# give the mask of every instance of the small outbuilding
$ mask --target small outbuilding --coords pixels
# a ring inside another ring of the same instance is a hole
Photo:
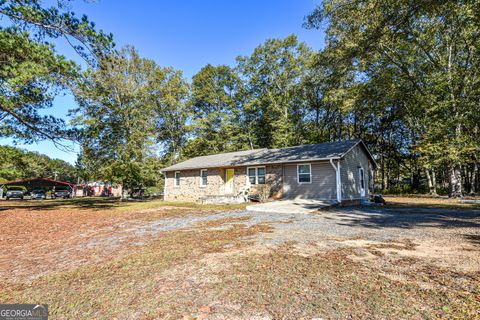
[[[377,165],[373,157],[362,140],[349,140],[305,145],[276,149],[258,149],[196,157],[163,169],[165,177],[165,187],[164,194],[165,200],[194,201],[214,202],[211,199],[217,199],[221,202],[240,202],[245,200],[245,194],[257,193],[263,194],[264,198],[285,199],[309,199],[332,200],[338,202],[357,201],[367,197],[372,188],[373,173]]]

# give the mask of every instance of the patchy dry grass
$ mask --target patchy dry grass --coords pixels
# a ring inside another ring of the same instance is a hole
[[[248,227],[236,225],[224,230],[206,231],[198,230],[171,232],[160,238],[147,247],[142,248],[137,253],[99,265],[91,265],[78,268],[74,270],[50,275],[34,281],[27,285],[15,285],[1,288],[0,298],[1,302],[35,301],[49,304],[49,308],[54,318],[82,319],[91,318],[111,319],[115,317],[126,319],[151,318],[160,316],[177,319],[182,315],[195,311],[209,301],[204,301],[200,292],[196,292],[195,288],[187,288],[188,284],[183,283],[183,279],[165,277],[163,273],[173,267],[188,264],[194,264],[196,260],[209,253],[222,252],[227,244],[229,249],[247,245],[241,238],[251,236],[259,232],[268,232],[270,227],[263,225]]]
[[[166,202],[158,200],[142,203],[133,203],[117,208],[117,212],[127,212],[141,219],[149,221],[168,217],[179,216],[187,214],[203,214],[208,213],[241,210],[245,209],[246,205],[245,203],[239,204],[202,204],[187,202]]]
[[[223,282],[219,283],[217,288],[230,302],[244,306],[243,315],[263,310],[273,319],[307,319],[318,318],[333,319],[386,319],[443,318],[472,319],[480,316],[480,292],[478,286],[480,274],[453,274],[447,270],[440,270],[431,266],[413,270],[408,273],[406,282],[395,281],[385,276],[377,269],[351,261],[347,256],[352,253],[346,249],[339,249],[308,256],[301,255],[285,248],[281,248],[268,254],[251,255],[234,260],[233,265],[222,273]],[[463,278],[471,286],[459,285],[454,279]],[[431,289],[426,289],[420,285],[420,281],[432,283]]]
[[[94,199],[73,199],[59,202],[69,205],[60,205],[53,201],[2,201],[9,206],[0,209],[0,278],[18,281],[26,281],[49,273],[72,268],[91,263],[101,263],[137,250],[139,245],[144,245],[155,238],[140,230],[149,223],[163,219],[194,215],[210,215],[220,211],[231,210],[239,206],[206,206],[190,203],[168,203],[161,201],[154,201],[135,203],[120,203],[107,199],[96,199],[100,202],[95,204]],[[87,209],[79,204],[93,206],[95,209]],[[102,207],[106,204],[115,206],[107,209]]]
[[[250,319],[255,316],[262,316],[268,319],[302,319],[323,318],[386,319],[437,318],[472,319],[479,316],[480,304],[479,273],[460,273],[422,264],[419,259],[404,258],[372,264],[353,261],[349,256],[357,254],[350,248],[314,252],[306,255],[299,251],[294,241],[261,253],[256,252],[246,238],[272,230],[268,225],[247,226],[240,224],[229,225],[240,220],[220,219],[203,226],[208,227],[229,226],[223,229],[198,228],[191,230],[170,232],[132,254],[97,265],[89,265],[45,276],[27,284],[3,284],[0,288],[0,301],[7,303],[28,301],[48,303],[52,318],[59,319],[84,318],[111,319],[218,319]]]
[[[391,196],[384,196],[387,203],[387,207],[391,207],[426,208],[451,209],[464,209],[468,210],[475,209],[480,209],[480,204],[476,203],[466,203],[456,199],[441,198],[439,197],[423,197]]]
[[[203,227],[211,228],[220,227],[226,224],[229,224],[243,222],[250,220],[253,217],[249,216],[244,216],[240,217],[232,217],[219,219],[207,221],[204,221],[197,224],[198,226]]]
[[[123,201],[118,198],[87,197],[85,198],[62,199],[48,200],[34,200],[12,201],[0,201],[0,209],[5,210],[28,208],[34,210],[44,210],[64,208],[75,209],[86,209],[91,211],[100,210],[129,211],[142,210],[168,206],[175,207],[181,207],[200,210],[229,210],[244,209],[247,204],[202,204],[190,202],[168,202],[161,200]]]
[[[263,224],[250,226],[251,216],[229,217],[201,222],[186,229],[162,232],[147,239],[128,238],[114,251],[102,245],[98,251],[83,251],[75,253],[76,246],[123,233],[136,223],[190,214],[205,214],[223,210],[242,209],[242,206],[205,206],[188,203],[168,203],[161,201],[123,203],[101,203],[66,201],[64,205],[51,207],[48,202],[28,202],[22,207],[11,207],[0,212],[0,272],[4,260],[10,256],[25,271],[41,273],[44,269],[34,269],[40,264],[49,271],[32,280],[14,281],[4,269],[0,286],[0,301],[7,303],[35,302],[48,303],[52,319],[251,319],[256,316],[268,319],[434,319],[438,318],[461,319],[480,318],[480,271],[476,268],[458,270],[435,264],[418,254],[423,247],[414,239],[375,241],[357,236],[348,239],[340,236],[328,240],[337,242],[338,246],[322,246],[323,241],[313,234],[311,243],[299,239],[275,246],[252,241],[257,234],[272,232],[273,227]],[[69,265],[67,269],[56,269],[57,264],[78,259],[85,263]],[[21,265],[21,254],[26,253],[30,264]],[[140,247],[133,244],[138,241],[144,241]]]

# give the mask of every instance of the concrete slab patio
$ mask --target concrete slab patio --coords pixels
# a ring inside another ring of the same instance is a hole
[[[247,206],[246,209],[251,212],[261,212],[284,213],[307,213],[330,206],[337,203],[336,201],[332,200],[330,201],[326,200],[304,199],[293,199],[291,200],[281,200],[263,203],[256,204]]]

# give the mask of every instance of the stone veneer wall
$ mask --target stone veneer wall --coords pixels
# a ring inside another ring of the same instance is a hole
[[[208,181],[207,186],[200,186],[200,169],[188,170],[182,170],[180,178],[180,186],[174,186],[174,172],[166,172],[166,193],[164,199],[167,201],[198,201],[200,197],[208,195],[225,195],[225,169],[221,168],[208,168]],[[243,168],[235,168],[234,177],[234,188],[233,195],[237,195],[244,190],[246,182],[246,168],[242,167]]]
[[[208,181],[207,186],[204,187],[200,185],[200,169],[188,170],[180,171],[180,186],[174,186],[175,177],[174,179],[175,172],[166,172],[166,193],[164,199],[167,201],[197,201],[199,197],[206,195],[218,194],[223,191],[224,181],[222,174],[223,170],[219,168],[208,169]]]
[[[167,201],[198,201],[201,197],[209,195],[225,195],[225,169],[221,168],[208,168],[208,182],[206,187],[200,186],[200,169],[188,170],[181,171],[180,186],[178,187],[174,186],[174,172],[166,172],[166,193],[164,199]],[[282,195],[282,180],[283,172],[282,165],[271,165],[266,167],[266,181],[271,187],[271,196],[279,199]],[[246,175],[247,171],[247,167],[236,167],[234,173],[234,188],[233,195],[237,195],[244,191],[246,187],[248,179]]]

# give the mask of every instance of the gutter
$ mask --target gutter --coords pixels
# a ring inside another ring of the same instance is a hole
[[[309,159],[293,160],[289,161],[267,162],[252,163],[242,164],[236,164],[217,166],[212,166],[210,165],[199,167],[172,168],[168,167],[160,170],[161,173],[169,172],[173,171],[192,170],[202,169],[217,168],[234,168],[241,167],[256,166],[275,165],[279,164],[300,163],[304,163],[320,161],[337,160],[341,160],[343,157],[329,157],[325,158]]]
[[[342,200],[342,191],[341,182],[340,165],[340,161],[337,161],[337,166],[335,166],[335,165],[332,158],[330,159],[330,163],[334,169],[336,173],[336,184],[337,200],[340,204]]]

